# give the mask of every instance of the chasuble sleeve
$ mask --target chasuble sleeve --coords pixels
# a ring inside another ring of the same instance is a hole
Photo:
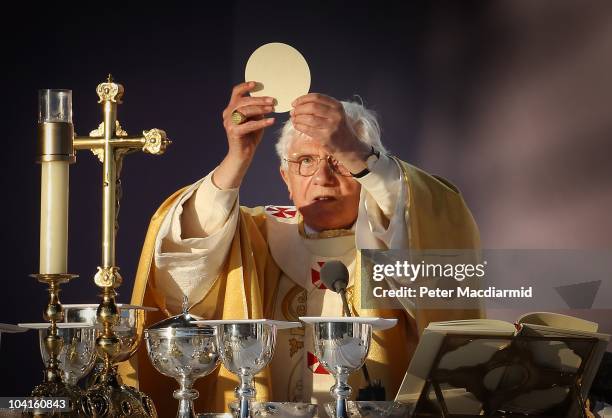
[[[381,154],[379,158],[373,165],[369,173],[362,177],[356,179],[365,190],[371,199],[368,209],[372,221],[380,223],[381,214],[387,218],[392,218],[398,199],[398,195],[401,185],[401,181],[400,170],[394,160],[385,154]]]
[[[392,157],[382,154],[372,168],[371,172],[358,180],[362,186],[358,216],[355,227],[357,249],[393,249],[408,248],[408,234],[406,208],[408,189],[408,184],[402,176],[402,172],[398,162]]]
[[[431,175],[411,165],[392,157],[401,174],[401,179],[392,215],[385,220],[381,215],[380,205],[377,211],[371,208],[377,208],[376,196],[363,186],[361,195],[359,213],[356,224],[356,243],[358,249],[404,249],[408,250],[443,249],[473,250],[474,258],[478,257],[480,245],[480,238],[477,225],[459,190],[448,181],[440,177]],[[479,303],[464,309],[423,309],[416,307],[410,300],[404,300],[402,305],[416,321],[420,333],[432,321],[475,318],[483,317],[484,313]]]
[[[185,190],[168,212],[161,225],[155,244],[154,262],[156,267],[156,288],[165,295],[166,306],[170,312],[180,312],[183,295],[187,296],[191,305],[196,303],[209,292],[225,261],[238,223],[239,214],[238,197],[238,189],[220,190],[212,182],[212,172]]]

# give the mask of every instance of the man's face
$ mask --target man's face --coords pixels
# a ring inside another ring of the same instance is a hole
[[[281,169],[281,175],[286,183],[292,200],[302,215],[306,224],[318,231],[351,227],[357,217],[359,204],[360,185],[353,177],[344,176],[332,170],[325,158],[331,153],[315,139],[305,136],[297,136],[292,141],[288,151],[288,159],[295,161],[302,159],[306,156],[312,156],[322,158],[313,176],[303,176],[298,173],[298,164],[290,162],[287,170]]]

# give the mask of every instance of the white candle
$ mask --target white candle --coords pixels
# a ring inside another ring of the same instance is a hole
[[[67,273],[68,220],[69,178],[69,163],[64,161],[41,162],[42,169],[41,174],[41,211],[40,234],[40,274],[60,274]]]

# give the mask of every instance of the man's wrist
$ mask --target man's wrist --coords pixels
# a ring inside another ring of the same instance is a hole
[[[240,187],[242,181],[253,159],[248,157],[244,158],[236,155],[228,153],[221,163],[214,172],[212,179],[214,185],[221,190],[231,189]]]
[[[361,178],[370,173],[370,171],[373,165],[380,157],[380,152],[375,149],[372,145],[370,151],[366,157],[364,162],[365,166],[359,171],[355,172],[351,170],[350,171],[354,178]]]
[[[338,152],[334,153],[334,157],[342,164],[352,173],[357,173],[368,167],[366,161],[369,156],[371,151],[371,147],[359,140],[356,140],[357,146],[353,150],[342,152]]]

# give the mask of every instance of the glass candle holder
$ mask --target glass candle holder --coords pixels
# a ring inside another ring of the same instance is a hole
[[[59,122],[72,123],[72,91],[65,89],[41,89],[39,92],[39,108],[38,121],[39,123],[52,122]]]

